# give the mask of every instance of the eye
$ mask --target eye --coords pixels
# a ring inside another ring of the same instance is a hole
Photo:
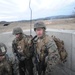
[[[4,52],[5,52],[5,47],[1,47],[1,51]]]

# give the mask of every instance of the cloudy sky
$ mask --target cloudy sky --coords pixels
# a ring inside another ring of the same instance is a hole
[[[73,13],[75,5],[75,0],[31,0],[31,5],[30,5],[32,9],[32,19],[40,18],[45,17],[51,16],[62,15],[69,15]],[[25,20],[29,20],[30,18],[30,13],[29,4],[29,0],[0,0],[0,21],[10,21]]]

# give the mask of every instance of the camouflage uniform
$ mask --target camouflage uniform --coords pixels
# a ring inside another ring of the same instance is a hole
[[[32,57],[32,53],[29,48],[30,47],[29,44],[30,46],[30,41],[31,39],[26,35],[24,35],[22,29],[18,27],[19,28],[15,28],[13,31],[13,34],[16,35],[17,34],[21,34],[21,38],[19,39],[15,38],[12,43],[13,52],[16,57],[18,58],[19,62],[19,69],[20,75],[25,75],[25,73],[29,73],[29,75],[33,75],[33,68]]]
[[[44,32],[43,36],[39,38],[37,35],[36,51],[38,56],[38,67],[37,65],[38,69],[38,74],[41,75],[42,71],[45,73],[46,73],[46,75],[50,74],[49,75],[51,74],[51,71],[54,67],[55,69],[56,63],[57,65],[60,57],[58,52],[57,47],[53,39],[48,35]],[[34,24],[34,30],[35,32],[37,28],[41,28],[45,30],[46,28],[43,22],[38,22]]]
[[[5,45],[6,44],[0,43],[0,75],[12,75],[11,65],[9,64],[6,53],[7,51],[7,49]]]

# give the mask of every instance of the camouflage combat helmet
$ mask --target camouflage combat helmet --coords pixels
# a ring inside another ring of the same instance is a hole
[[[0,56],[2,56],[6,54],[7,50],[7,48],[5,44],[4,43],[0,43]]]
[[[46,29],[46,27],[44,23],[42,22],[38,22],[34,24],[34,30],[35,32],[36,28],[42,28]]]
[[[23,32],[21,28],[19,27],[17,27],[13,29],[13,35],[15,35],[21,33],[23,34]]]

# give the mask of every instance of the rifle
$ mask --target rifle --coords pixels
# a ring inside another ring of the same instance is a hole
[[[36,44],[38,37],[37,39],[37,35],[35,35],[33,39],[31,41],[33,47],[35,60],[35,63],[39,62],[39,56],[36,49]]]
[[[35,44],[37,40],[36,41],[37,35],[36,35],[32,38],[31,43],[34,44]]]

